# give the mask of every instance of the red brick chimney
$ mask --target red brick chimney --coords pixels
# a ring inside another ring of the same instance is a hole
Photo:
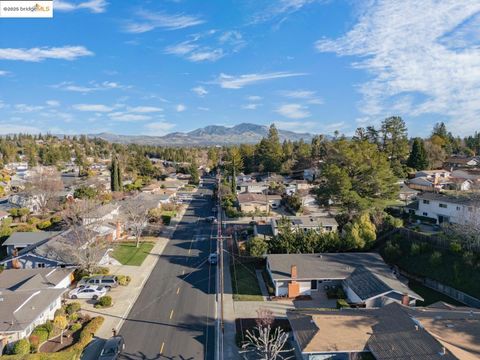
[[[298,275],[297,270],[297,266],[295,265],[291,265],[291,278],[295,280],[295,278],[296,280]]]
[[[404,293],[402,297],[402,302],[401,300],[402,305],[409,306],[410,300],[410,299],[407,293]]]
[[[117,221],[116,224],[116,239],[119,240],[121,236],[121,225],[119,221]]]

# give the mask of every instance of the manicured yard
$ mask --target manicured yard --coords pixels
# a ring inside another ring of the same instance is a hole
[[[255,265],[251,262],[246,262],[244,263],[237,261],[232,264],[230,268],[232,280],[233,298],[236,301],[262,301],[263,299],[260,287],[258,283],[255,271]]]
[[[141,242],[139,247],[137,248],[135,242],[124,242],[117,245],[112,252],[111,256],[117,260],[123,265],[140,266],[143,262],[152,249],[155,243],[149,242]]]

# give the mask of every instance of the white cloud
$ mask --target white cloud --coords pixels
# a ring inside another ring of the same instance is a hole
[[[136,107],[130,107],[127,109],[129,112],[138,113],[151,113],[162,112],[163,110],[163,108],[156,107],[150,106],[138,106]]]
[[[223,49],[220,48],[212,49],[209,47],[200,46],[196,44],[191,41],[184,41],[184,42],[174,45],[169,46],[165,48],[165,53],[179,56],[193,62],[211,61],[215,61],[221,58],[225,55]]]
[[[175,124],[165,122],[161,121],[163,122],[155,122],[147,124],[144,126],[148,131],[147,135],[154,135],[161,136],[167,134],[169,130],[170,130],[175,127]]]
[[[275,121],[275,125],[280,129],[298,132],[315,132],[318,128],[319,124],[315,122],[297,121]]]
[[[262,97],[261,96],[257,96],[253,95],[254,96],[248,96],[247,99],[248,100],[253,102],[262,100]]]
[[[72,106],[75,110],[87,112],[110,112],[115,108],[101,104],[76,104]]]
[[[70,1],[58,0],[54,0],[54,11],[61,11],[68,12],[77,10],[86,9],[93,13],[101,13],[105,12],[108,2],[104,0],[92,0],[75,3]]]
[[[9,71],[1,70],[0,71],[0,77],[10,75],[11,73]]]
[[[255,110],[260,106],[263,104],[255,103],[251,103],[249,104],[243,105],[242,108],[244,109],[251,110]]]
[[[280,0],[272,2],[268,7],[263,9],[254,16],[254,22],[260,22],[270,20],[277,17],[281,16],[284,21],[285,17],[300,10],[304,7],[319,0]]]
[[[130,122],[143,121],[151,119],[151,116],[141,114],[137,114],[121,112],[114,112],[107,115],[113,120],[116,121],[126,122]]]
[[[239,89],[245,87],[245,86],[254,84],[258,82],[270,80],[275,79],[284,78],[308,75],[304,73],[276,72],[271,73],[257,74],[248,74],[237,76],[233,76],[221,73],[215,83],[219,84],[222,88],[233,89]]]
[[[207,49],[205,49],[202,51],[195,52],[187,56],[187,59],[193,62],[212,61],[212,62],[217,60],[223,57],[224,53],[222,49],[215,49],[211,50]]]
[[[237,52],[238,51],[246,45],[246,41],[244,40],[242,35],[239,31],[233,30],[231,31],[227,31],[221,34],[218,40],[220,44],[227,45],[231,47],[233,52]]]
[[[50,100],[46,101],[46,104],[51,107],[56,107],[60,106],[60,102],[56,100]]]
[[[208,92],[205,88],[201,86],[198,86],[191,89],[194,93],[201,97],[202,97],[208,94]]]
[[[199,107],[196,109],[203,111],[210,111],[210,108],[206,107]]]
[[[14,112],[22,113],[26,113],[37,112],[43,110],[44,108],[43,106],[39,106],[24,104],[15,104],[14,107]]]
[[[308,108],[300,104],[284,104],[279,107],[276,111],[276,112],[285,117],[293,119],[300,119],[309,117],[311,115],[308,111]]]
[[[57,88],[66,91],[86,93],[97,91],[109,90],[122,89],[127,89],[132,86],[123,85],[116,82],[106,81],[99,83],[93,81],[86,85],[78,85],[72,82],[63,82],[58,84],[52,85],[53,88]]]
[[[94,55],[94,53],[82,46],[65,46],[63,47],[52,47],[32,48],[28,49],[24,48],[0,48],[0,60],[11,60],[33,62],[39,62],[48,59],[60,59],[72,61],[80,57]]]
[[[25,133],[32,134],[38,134],[42,132],[39,128],[27,125],[23,125],[8,123],[0,123],[0,134],[4,135],[11,134]]]
[[[440,2],[431,0],[418,1],[410,0],[385,0],[369,3],[360,13],[358,21],[354,27],[342,37],[336,40],[322,39],[316,43],[316,48],[322,52],[333,52],[341,56],[355,56],[356,60],[352,64],[355,68],[367,70],[373,77],[358,88],[363,97],[360,107],[361,112],[370,119],[391,115],[391,108],[396,108],[405,115],[417,116],[430,113],[439,114],[450,118],[452,127],[459,133],[467,133],[478,129],[478,120],[480,116],[480,100],[478,96],[480,89],[480,27],[474,25],[480,22],[480,2],[464,0],[445,0]],[[424,15],[428,13],[428,22]]]
[[[178,104],[176,107],[176,111],[178,112],[182,112],[186,110],[186,106],[183,104]]]
[[[315,91],[305,90],[291,90],[289,91],[281,91],[280,94],[284,96],[289,98],[305,100],[307,102],[306,103],[314,105],[319,105],[323,104],[323,99],[317,96]]]
[[[160,28],[168,30],[177,30],[203,24],[205,21],[198,17],[184,14],[171,14],[150,12],[145,10],[137,12],[137,16],[141,19],[137,21],[130,21],[124,28],[124,30],[129,33],[144,33]]]

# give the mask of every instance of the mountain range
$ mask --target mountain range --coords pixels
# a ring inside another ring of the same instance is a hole
[[[127,144],[134,143],[144,145],[169,146],[196,146],[219,145],[232,145],[244,143],[252,144],[257,143],[268,134],[269,128],[268,126],[246,123],[242,123],[232,127],[213,125],[187,132],[176,132],[161,136],[133,135],[118,135],[109,133],[91,134],[89,136],[103,139],[110,142]],[[308,133],[300,133],[284,130],[278,130],[279,136],[281,143],[285,140],[297,141],[301,139],[308,142],[312,139],[313,135]]]

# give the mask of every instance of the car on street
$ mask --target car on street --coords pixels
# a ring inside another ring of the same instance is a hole
[[[216,265],[218,262],[218,254],[216,253],[211,253],[210,255],[209,253],[208,262],[212,265]]]
[[[117,277],[113,275],[96,275],[98,276],[87,277],[80,280],[78,284],[79,287],[83,286],[92,285],[99,285],[107,287],[108,289],[117,287],[118,285]]]
[[[117,335],[108,339],[105,343],[98,359],[101,360],[116,360],[125,348],[125,344],[123,336]]]
[[[214,216],[210,216],[206,218],[206,220],[207,222],[216,223],[218,222],[217,218]]]
[[[99,286],[89,285],[87,286],[77,287],[69,292],[68,295],[70,299],[91,299],[95,300],[107,294],[108,289],[103,286]]]

